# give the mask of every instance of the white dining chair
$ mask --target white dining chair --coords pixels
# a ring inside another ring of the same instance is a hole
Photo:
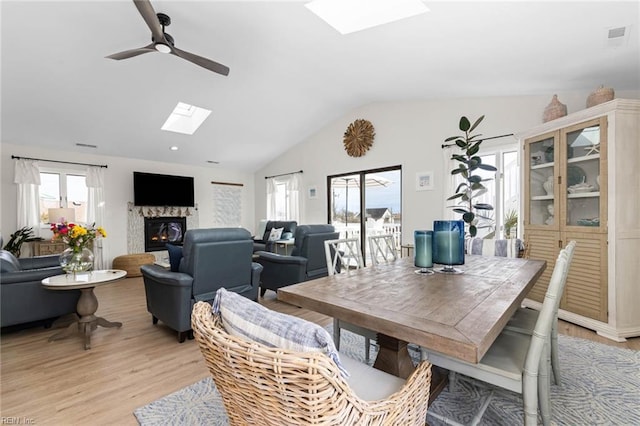
[[[372,264],[375,265],[379,264],[381,258],[386,262],[392,261],[397,259],[398,255],[395,243],[394,236],[391,234],[385,234],[381,235],[373,235],[368,237],[369,248]]]
[[[364,267],[362,253],[359,238],[344,238],[344,239],[325,240],[325,252],[328,272],[329,276],[342,273],[348,274],[353,271]],[[372,340],[375,341],[377,337],[376,332],[338,319],[334,317],[333,324],[333,333],[334,343],[337,349],[340,349],[341,330],[345,329],[365,337],[365,358],[368,363],[370,357],[370,345]]]
[[[437,366],[476,380],[521,394],[523,399],[524,413],[524,422],[526,426],[537,425],[539,407],[543,425],[549,425],[551,414],[549,364],[550,353],[549,346],[549,338],[554,317],[555,300],[562,296],[561,291],[563,277],[568,267],[565,255],[560,255],[557,260],[542,307],[534,328],[534,333],[530,335],[506,330],[501,332],[487,352],[476,365],[441,353],[422,348],[422,358]],[[479,423],[493,396],[492,390],[480,405],[480,410],[471,423],[475,425]],[[434,413],[430,412],[428,414],[448,424],[457,424],[456,422]]]
[[[510,330],[530,335],[533,333],[537,319],[539,315],[539,311],[529,308],[519,307],[505,327],[505,330]],[[551,366],[554,382],[557,386],[561,384],[561,378],[558,349],[558,311],[561,298],[557,297],[554,309],[554,317],[550,336]],[[573,257],[576,241],[572,241],[559,253],[567,259],[567,264],[570,265]],[[563,293],[569,269],[568,266],[562,279],[562,287],[559,294]]]

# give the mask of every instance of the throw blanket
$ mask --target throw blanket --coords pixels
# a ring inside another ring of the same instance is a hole
[[[467,254],[490,256],[513,257],[519,257],[520,251],[524,249],[524,245],[520,239],[493,239],[471,238],[467,241]]]

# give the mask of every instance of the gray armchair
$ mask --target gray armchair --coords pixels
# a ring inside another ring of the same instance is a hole
[[[144,265],[140,267],[144,282],[148,312],[152,314],[153,325],[160,321],[178,332],[178,339],[181,344],[188,335],[191,339],[191,313],[194,303],[198,301],[212,301],[217,290],[222,287],[240,294],[257,302],[260,274],[263,266],[252,262],[253,244],[249,231],[241,228],[217,228],[213,229],[195,229],[186,231],[184,239],[183,253],[178,272],[172,272],[157,265]]]
[[[76,312],[77,302],[80,296],[80,290],[55,291],[46,289],[41,285],[41,281],[45,278],[64,273],[60,266],[58,255],[27,258],[17,258],[7,250],[0,250],[0,326],[5,327],[45,320],[45,326],[49,327],[54,319],[61,316]]]
[[[261,239],[254,239],[253,252],[262,251],[273,251],[274,243],[273,241],[268,241],[268,239],[272,229],[276,228],[283,228],[283,237],[280,239],[288,239],[292,238],[295,234],[297,227],[297,221],[268,221],[265,227],[265,231]],[[288,235],[285,236],[285,234],[291,234],[291,237],[287,238]]]
[[[325,254],[324,241],[340,238],[332,225],[301,225],[296,228],[295,239],[295,245],[290,256],[281,255],[264,251],[255,252],[260,256],[256,261],[264,267],[261,277],[261,297],[265,294],[267,289],[276,291],[281,287],[321,277],[327,276],[328,272]]]

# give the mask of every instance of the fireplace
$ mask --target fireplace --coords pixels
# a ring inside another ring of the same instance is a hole
[[[182,245],[184,234],[187,230],[186,217],[151,217],[144,219],[144,234],[145,252],[166,250],[165,244],[169,243],[177,245]]]

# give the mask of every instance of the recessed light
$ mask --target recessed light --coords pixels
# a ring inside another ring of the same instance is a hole
[[[346,34],[399,20],[428,12],[429,10],[422,0],[314,0],[304,5],[310,10],[342,34]]]
[[[170,149],[172,151],[177,151],[178,149],[178,147],[176,146],[171,146]]]

